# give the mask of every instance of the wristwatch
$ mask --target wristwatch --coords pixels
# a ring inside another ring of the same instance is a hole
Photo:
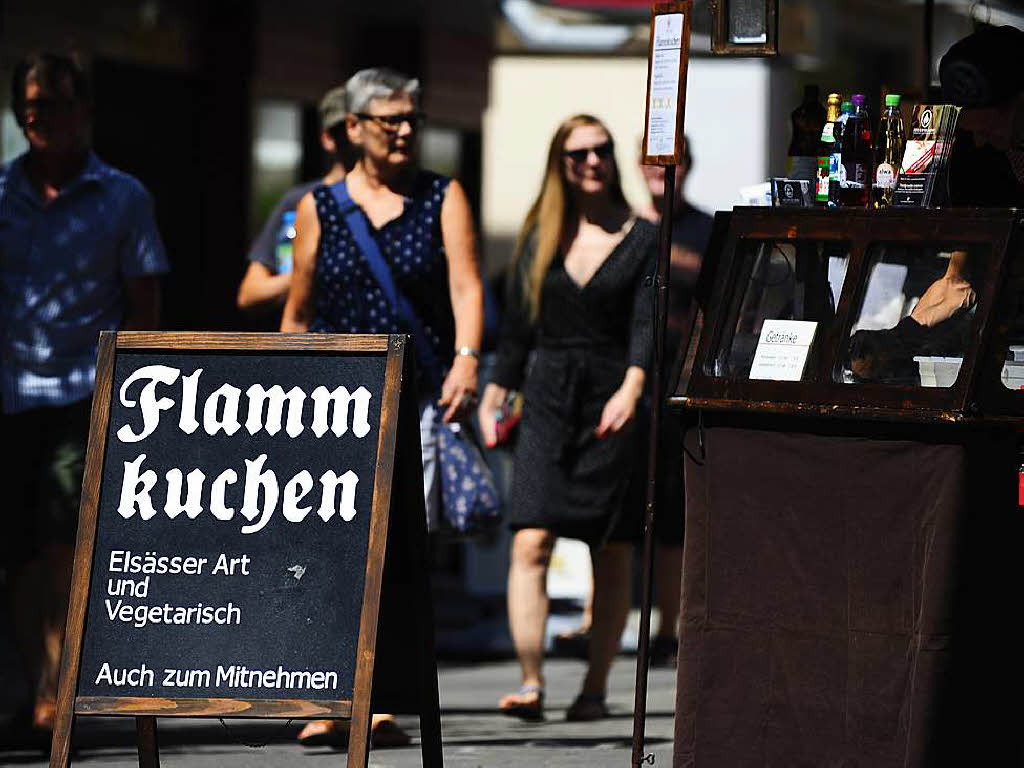
[[[480,353],[479,349],[467,346],[463,346],[458,349],[456,354],[460,356],[470,356],[479,359]]]

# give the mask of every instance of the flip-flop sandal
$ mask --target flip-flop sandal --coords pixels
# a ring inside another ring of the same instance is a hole
[[[520,687],[514,696],[522,697],[537,694],[537,699],[528,703],[515,703],[505,706],[499,705],[499,712],[507,716],[518,718],[528,722],[538,722],[544,720],[544,691],[542,687],[537,685],[525,685]]]
[[[338,747],[346,747],[349,740],[350,729],[347,721],[341,722],[334,720],[321,719],[307,722],[298,736],[298,741],[305,747],[327,746]]]
[[[383,748],[407,746],[411,741],[410,737],[394,720],[388,719],[378,722],[371,730],[371,743],[374,748]]]
[[[589,695],[579,694],[566,711],[566,720],[572,722],[586,722],[600,720],[609,716],[609,711],[606,704],[604,695]]]

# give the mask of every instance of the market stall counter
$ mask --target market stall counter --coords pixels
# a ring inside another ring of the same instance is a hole
[[[858,766],[1021,765],[1024,676],[1020,615],[1022,518],[1016,489],[1024,412],[1024,248],[1018,212],[1006,210],[820,211],[746,208],[719,215],[711,260],[715,279],[669,407],[687,413],[685,471],[686,523],[674,766]]]

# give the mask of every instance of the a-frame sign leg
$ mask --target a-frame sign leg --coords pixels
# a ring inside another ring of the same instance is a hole
[[[397,492],[393,497],[391,521],[394,550],[403,551],[414,564],[419,594],[411,594],[418,604],[416,637],[418,641],[420,686],[418,701],[422,762],[423,768],[443,768],[442,742],[434,628],[433,597],[431,588],[429,547],[424,502],[422,459],[420,447],[419,410],[412,386],[403,386],[400,404],[396,469]],[[413,359],[407,355],[403,378],[409,385],[416,381]],[[394,507],[396,501],[402,509]],[[398,541],[403,534],[405,541]]]
[[[374,688],[374,700],[381,699],[381,710],[388,711],[388,702],[401,708],[392,711],[416,712],[419,717],[422,764],[425,768],[443,768],[442,740],[434,631],[433,598],[430,579],[430,561],[424,501],[418,405],[413,384],[416,380],[412,356],[408,354],[404,362],[395,451],[394,481],[382,593],[381,622],[378,629],[378,664]],[[410,657],[406,650],[408,641],[415,642],[414,655]],[[411,617],[401,606],[416,606]],[[394,641],[396,636],[406,638],[397,649]],[[419,682],[415,691],[408,685],[411,680]],[[397,689],[395,672],[406,681],[398,680]]]
[[[423,504],[421,455],[413,455],[403,462],[399,470],[403,488],[420,490],[418,498],[408,498],[416,494],[405,494],[408,546],[408,551],[415,554],[421,571],[418,619],[420,658],[420,679],[419,714],[422,761],[424,768],[443,768],[443,760],[438,681],[435,646],[435,633],[432,591],[431,587],[429,546],[426,527],[426,516]],[[398,451],[416,454],[419,446],[419,428],[410,417],[405,423],[407,439],[403,441],[401,431]],[[401,408],[418,416],[418,408],[412,397],[406,396]],[[407,374],[414,380],[411,369]]]
[[[357,713],[357,709],[354,705],[352,719],[350,723],[350,732],[347,750],[347,768],[366,768],[368,764],[372,715],[369,710],[369,706],[358,708],[365,709],[365,713]]]
[[[385,389],[400,395],[382,411],[380,444],[369,551],[378,557],[368,561],[360,642],[361,653],[357,666],[347,764],[348,768],[367,768],[373,712],[418,712],[420,719],[422,757],[424,768],[443,768],[437,675],[421,460],[418,405],[415,392],[415,373],[411,354],[406,354],[406,337],[391,336]],[[408,606],[418,604],[414,617],[415,627],[409,628]],[[415,639],[418,653],[410,656],[407,645],[409,637]],[[396,691],[394,675],[400,668],[402,677]],[[411,680],[419,680],[418,691],[408,686]],[[397,652],[393,643],[400,636],[403,642]],[[415,708],[410,705],[415,690]]]
[[[159,757],[156,718],[152,716],[136,716],[136,733],[139,763],[140,768],[159,768]]]

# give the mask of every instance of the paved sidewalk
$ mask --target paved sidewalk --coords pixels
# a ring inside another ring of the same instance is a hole
[[[572,768],[629,767],[631,751],[634,657],[619,656],[612,670],[608,701],[613,717],[594,723],[565,723],[563,712],[575,695],[584,670],[583,662],[550,659],[545,666],[548,679],[548,718],[543,724],[527,724],[496,714],[494,707],[499,695],[517,687],[517,665],[508,661],[442,666],[440,682],[445,765],[450,768],[506,767],[517,766]],[[216,720],[160,720],[159,724],[162,768],[261,768],[273,766],[344,766],[344,753],[327,749],[303,749],[291,740],[299,726],[294,723],[286,728],[282,722],[229,721],[227,730]],[[75,764],[93,766],[137,766],[132,719],[79,719]],[[674,670],[651,671],[649,683],[647,746],[655,757],[654,768],[667,768],[671,763],[674,696]],[[373,751],[369,764],[378,768],[410,768],[421,765],[418,741],[408,748]],[[0,744],[0,765],[41,767],[47,765],[40,753],[4,751]],[[418,738],[417,719],[402,717],[399,721]],[[273,742],[262,748],[244,747],[243,742]]]

